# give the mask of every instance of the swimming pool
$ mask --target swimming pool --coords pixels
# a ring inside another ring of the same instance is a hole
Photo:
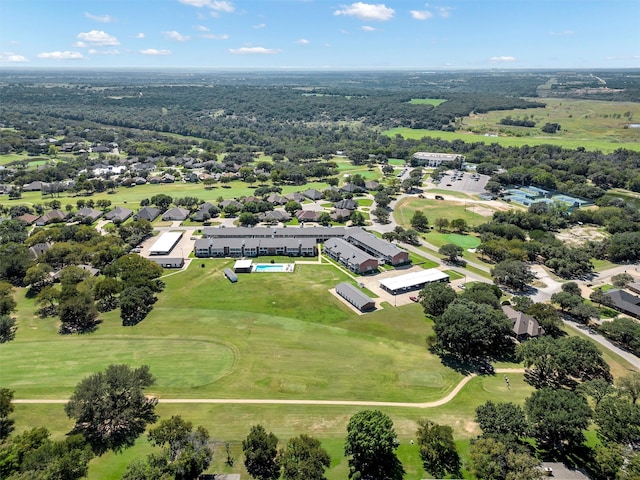
[[[257,273],[264,272],[294,272],[294,264],[254,264],[253,268],[253,272],[259,272]]]

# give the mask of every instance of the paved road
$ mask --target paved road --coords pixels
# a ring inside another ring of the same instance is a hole
[[[416,403],[410,402],[387,402],[365,401],[331,400],[297,400],[275,399],[162,399],[158,399],[158,403],[169,404],[237,404],[260,405],[268,404],[283,405],[309,405],[332,406],[353,406],[376,407],[427,408],[432,408],[444,405],[452,400],[462,389],[466,384],[476,376],[475,373],[464,377],[448,395],[437,401]],[[68,400],[64,399],[14,399],[12,402],[16,404],[66,404]],[[495,373],[523,373],[525,369],[496,369]]]

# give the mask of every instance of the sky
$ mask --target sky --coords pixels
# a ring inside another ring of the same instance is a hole
[[[369,69],[378,70],[403,69],[433,70],[500,69],[583,69],[640,67],[640,0],[456,0],[429,2],[413,0],[395,0],[344,2],[337,0],[0,0],[0,67],[47,68],[149,68],[331,70]]]

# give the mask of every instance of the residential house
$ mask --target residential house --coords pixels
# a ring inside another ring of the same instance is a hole
[[[542,336],[545,332],[536,319],[532,317],[514,309],[509,305],[502,306],[502,310],[512,323],[512,329],[517,339],[521,341]]]
[[[42,226],[47,225],[53,223],[58,223],[63,222],[66,218],[67,214],[60,210],[53,210],[49,212],[38,218],[35,222],[37,226]]]
[[[123,222],[133,215],[133,211],[127,208],[118,206],[113,209],[105,214],[104,217],[106,220],[110,220],[116,223]]]
[[[93,223],[99,218],[103,216],[103,212],[89,207],[85,207],[77,211],[74,217],[83,219],[87,218],[91,220],[87,223]]]
[[[640,297],[634,295],[621,289],[611,289],[604,293],[611,299],[613,308],[621,312],[636,318],[640,318]]]
[[[358,185],[352,183],[348,183],[344,185],[339,189],[343,192],[355,194],[364,192],[365,190],[366,189]]]
[[[40,242],[42,243],[37,243],[30,247],[29,248],[29,253],[32,258],[37,258],[43,254],[51,247],[52,243],[50,242]]]
[[[162,213],[161,209],[155,207],[145,206],[140,209],[134,216],[134,220],[142,219],[147,221],[152,222]]]
[[[185,220],[189,217],[190,211],[186,209],[178,207],[173,207],[165,212],[162,216],[162,221],[181,221]]]
[[[365,186],[366,190],[370,191],[374,191],[376,190],[380,187],[380,183],[379,183],[376,181],[365,181]]]
[[[331,219],[338,222],[343,222],[349,219],[352,213],[352,211],[347,209],[335,209],[330,215]]]
[[[283,223],[287,222],[291,219],[291,215],[287,212],[283,210],[274,210],[272,211],[262,212],[257,216],[261,222],[268,223]]]
[[[334,208],[339,209],[355,210],[358,208],[358,204],[355,200],[351,199],[343,199],[333,204]]]
[[[322,198],[322,193],[319,191],[315,189],[308,189],[301,193],[305,196],[305,197],[309,199],[314,201],[321,200]]]
[[[23,222],[27,225],[31,225],[38,220],[39,216],[34,214],[26,213],[16,218],[22,221]]]
[[[298,210],[295,215],[299,222],[318,222],[321,212],[308,210]]]
[[[195,221],[202,222],[210,219],[211,217],[209,210],[216,206],[208,202],[205,202],[199,206],[197,211],[193,214],[191,218]]]

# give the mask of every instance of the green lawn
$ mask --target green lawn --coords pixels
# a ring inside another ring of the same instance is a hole
[[[396,205],[393,214],[396,222],[405,227],[409,227],[411,218],[417,209],[423,211],[432,225],[437,218],[444,218],[450,220],[461,218],[465,220],[470,227],[489,221],[489,218],[474,212],[471,207],[466,205],[464,201],[446,201],[430,199],[424,199],[413,197],[404,197]]]
[[[558,146],[569,149],[575,149],[582,147],[589,151],[601,151],[604,153],[611,153],[617,149],[622,148],[638,151],[640,150],[640,142],[621,142],[602,140],[595,140],[590,138],[576,139],[570,139],[558,137],[493,137],[467,132],[450,132],[436,131],[421,129],[413,129],[406,127],[398,127],[383,132],[386,136],[393,137],[398,134],[405,138],[418,140],[424,137],[439,138],[451,142],[455,140],[461,140],[468,143],[480,142],[486,144],[498,144],[504,147],[521,147],[525,145],[531,146],[542,145],[551,145]]]
[[[411,99],[409,102],[410,104],[429,105],[436,107],[441,104],[447,101],[446,99],[424,98],[426,99],[417,98],[415,99]]]

